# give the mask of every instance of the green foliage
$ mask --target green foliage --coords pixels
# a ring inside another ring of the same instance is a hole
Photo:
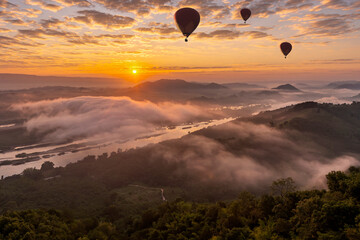
[[[77,240],[98,240],[119,239],[116,235],[116,230],[112,223],[106,222],[95,222],[95,224],[89,224],[89,219],[76,220],[67,218],[62,212],[54,210],[45,211],[43,210],[25,210],[27,211],[15,212],[10,212],[0,216],[0,239],[7,240],[19,239],[20,240]]]
[[[24,177],[34,180],[39,180],[43,178],[43,176],[40,170],[38,170],[34,168],[28,168],[24,170],[22,174],[23,174]]]
[[[45,161],[41,166],[41,170],[40,168],[41,171],[46,171],[54,169],[54,163],[53,163],[49,161]]]
[[[255,240],[268,240],[277,239],[278,237],[276,233],[275,232],[275,223],[273,219],[271,218],[266,221],[262,220],[259,220],[259,226],[258,226],[254,229],[253,234]]]
[[[344,193],[345,193],[346,189],[345,180],[347,179],[347,175],[344,173],[340,171],[332,171],[326,175],[327,180],[327,184],[330,191],[338,191]]]
[[[248,192],[240,192],[237,198],[230,201],[212,202],[190,202],[179,199],[175,200],[176,190],[166,189],[167,196],[174,201],[162,202],[159,188],[153,188],[134,184],[121,188],[109,189],[88,177],[75,178],[67,175],[49,180],[44,180],[35,176],[42,171],[34,169],[27,169],[22,176],[7,179],[0,182],[0,201],[3,215],[0,215],[0,239],[8,240],[19,239],[40,240],[45,239],[94,240],[181,239],[219,240],[242,239],[264,240],[301,239],[347,239],[351,240],[360,239],[360,205],[359,196],[360,168],[351,167],[348,172],[330,172],[327,176],[329,190],[295,191],[295,183],[291,178],[281,179],[274,182],[271,188],[277,194],[257,196]],[[33,210],[13,211],[9,210],[43,207],[48,209],[56,205],[60,210]],[[73,190],[68,187],[76,182]]]
[[[272,191],[274,195],[283,197],[288,193],[295,191],[296,187],[294,180],[290,177],[286,178],[282,178],[276,181],[274,181],[271,187]]]
[[[8,239],[30,239],[43,240],[52,239],[56,240],[69,239],[74,239],[67,224],[63,222],[58,211],[47,211],[49,212],[34,210],[27,210],[29,211],[18,212],[14,212],[6,214],[0,217],[1,239],[7,240]]]
[[[342,185],[332,181],[337,191],[295,191],[295,185],[292,179],[281,179],[275,182],[272,187],[277,189],[277,196],[264,195],[257,197],[247,192],[242,192],[237,199],[227,203],[207,204],[179,202],[168,203],[162,206],[148,217],[148,227],[143,228],[140,224],[135,224],[133,229],[128,232],[131,239],[141,233],[144,239],[149,238],[149,232],[155,233],[163,239],[253,239],[258,240],[305,239],[359,239],[360,233],[360,202],[355,198],[350,190],[357,182],[359,171],[353,168],[347,173],[328,173],[335,175],[335,179],[346,180],[345,188],[338,192],[338,187]]]
[[[350,167],[348,175],[343,172],[337,171],[338,172],[333,171],[326,175],[328,186],[330,191],[334,192],[337,191],[342,193],[349,197],[353,197],[358,199],[359,201],[360,199],[360,173],[358,169],[354,167]]]

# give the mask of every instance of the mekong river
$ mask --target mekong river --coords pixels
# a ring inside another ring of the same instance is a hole
[[[209,126],[219,125],[235,119],[236,118],[225,118],[223,119],[178,126],[170,128],[163,128],[155,130],[147,135],[139,136],[120,142],[115,141],[98,143],[99,142],[90,142],[86,140],[79,141],[66,144],[46,146],[38,144],[34,145],[17,147],[12,151],[0,153],[0,163],[4,161],[15,161],[20,159],[16,155],[25,153],[26,155],[33,154],[30,156],[34,156],[34,161],[16,165],[4,165],[0,166],[0,176],[10,176],[16,174],[20,174],[25,168],[35,168],[39,169],[44,161],[50,161],[54,163],[56,167],[60,166],[64,166],[70,163],[78,161],[89,155],[100,155],[104,153],[108,153],[115,152],[119,149],[125,150],[138,147],[142,147],[151,143],[156,143],[167,140],[179,138],[191,132],[193,132]],[[10,125],[4,126],[2,127],[10,127]]]

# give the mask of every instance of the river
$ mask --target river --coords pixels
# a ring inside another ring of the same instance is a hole
[[[169,128],[156,129],[147,135],[137,136],[132,139],[120,142],[113,141],[97,143],[99,142],[88,142],[85,140],[74,142],[67,144],[53,145],[49,146],[42,144],[18,147],[11,151],[3,153],[0,153],[0,163],[6,161],[14,163],[13,161],[18,161],[17,165],[4,165],[0,166],[0,176],[9,176],[20,173],[27,168],[40,168],[45,161],[50,161],[54,163],[56,167],[61,166],[65,166],[70,163],[78,161],[89,155],[99,155],[106,153],[116,152],[120,149],[125,150],[133,148],[142,147],[151,143],[156,143],[167,140],[179,138],[191,132],[196,131],[209,126],[219,125],[235,119],[236,118],[225,118],[218,120],[213,120],[206,122],[200,122],[191,124],[176,126]],[[21,155],[27,156],[26,158],[22,158],[25,163],[21,162]]]

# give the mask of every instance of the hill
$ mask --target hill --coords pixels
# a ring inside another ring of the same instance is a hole
[[[360,216],[360,169],[349,165],[359,163],[356,157],[360,150],[360,102],[347,105],[319,104],[315,102],[306,102],[273,111],[263,112],[253,117],[238,119],[225,124],[200,130],[181,138],[127,151],[88,157],[79,162],[56,168],[49,164],[41,169],[26,169],[22,175],[11,176],[0,181],[0,222],[6,231],[0,232],[0,237],[4,239],[21,239],[26,234],[37,240],[57,236],[61,239],[212,239],[270,239],[269,236],[284,239],[359,239],[360,233],[357,220]],[[296,191],[296,185],[301,188],[325,187],[325,180],[329,190],[308,190]],[[169,202],[163,201],[161,193],[164,193]],[[340,169],[344,171],[331,171]]]
[[[359,90],[360,88],[360,81],[342,81],[338,82],[333,82],[328,84],[327,86],[328,88],[337,89],[342,89]]]
[[[264,112],[246,120],[259,124],[264,124],[295,135],[292,131],[296,130],[296,134],[301,133],[302,138],[308,138],[310,142],[314,142],[330,150],[326,153],[332,153],[338,155],[349,151],[351,152],[360,153],[360,103],[354,103],[349,105],[345,104],[340,105],[330,104],[321,104],[314,102],[306,102],[300,104],[273,111]]]
[[[240,103],[244,105],[249,104],[256,104],[254,103],[262,104],[266,104],[270,101],[279,101],[284,99],[282,95],[278,91],[264,90],[256,90],[252,91],[241,91],[236,93],[224,95],[226,96],[214,97],[202,96],[189,99],[189,101],[196,104],[203,103],[218,105],[235,105]]]
[[[360,94],[357,94],[357,95],[347,98],[346,99],[350,101],[358,101],[356,102],[360,101]]]
[[[219,84],[213,83],[204,84],[198,83],[188,82],[184,80],[176,79],[175,80],[169,79],[163,79],[153,82],[147,82],[139,84],[134,87],[133,88],[137,90],[148,91],[169,91],[190,90],[199,90],[226,89],[226,87]]]
[[[124,93],[124,95],[128,96],[135,100],[148,100],[154,102],[170,101],[175,102],[180,102],[184,103],[188,100],[194,97],[203,96],[201,95],[208,97],[220,94],[220,95],[228,93],[231,90],[226,87],[216,83],[204,83],[188,82],[184,80],[178,79],[162,79],[157,81],[151,82],[147,82],[141,83],[133,87],[128,89]]]
[[[94,87],[102,87],[106,86],[109,87],[111,86],[118,87],[121,82],[117,79],[113,78],[105,78],[83,77],[75,77],[53,76],[42,76],[23,74],[10,74],[0,73],[0,77],[1,85],[0,90],[13,90],[17,89],[32,88],[50,86],[66,86],[79,87],[83,86]]]
[[[111,189],[121,188],[134,183],[143,184],[154,187],[164,187],[181,188],[184,192],[182,196],[187,199],[198,200],[215,200],[228,199],[234,197],[238,191],[245,190],[261,193],[266,189],[268,182],[280,177],[292,177],[303,187],[312,187],[318,184],[317,175],[309,165],[314,164],[325,167],[337,166],[338,161],[344,161],[344,167],[350,164],[348,160],[337,160],[341,157],[360,154],[360,102],[349,105],[320,104],[313,102],[307,102],[273,111],[264,112],[249,118],[241,118],[225,124],[207,128],[194,132],[179,139],[170,140],[136,149],[96,157],[90,157],[59,170],[52,174],[73,177],[89,178],[106,186]]]
[[[290,84],[286,84],[284,85],[280,85],[277,87],[271,89],[273,89],[277,90],[290,91],[295,91],[299,92],[300,90],[292,85]]]
[[[222,85],[229,88],[246,88],[244,89],[249,88],[265,88],[259,85],[254,84],[242,83],[226,83],[224,84],[220,84]]]

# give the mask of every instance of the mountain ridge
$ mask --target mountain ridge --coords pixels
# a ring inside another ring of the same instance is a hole
[[[227,87],[221,85],[216,83],[211,83],[201,84],[203,83],[190,82],[180,79],[162,79],[155,81],[151,82],[147,82],[141,83],[133,87],[133,89],[141,90],[162,91],[175,91],[180,89],[185,90],[197,90],[202,89],[206,90],[219,89],[227,89]]]
[[[345,89],[356,90],[360,90],[360,81],[353,80],[351,81],[343,81],[333,82],[326,85],[327,88],[338,89]]]

